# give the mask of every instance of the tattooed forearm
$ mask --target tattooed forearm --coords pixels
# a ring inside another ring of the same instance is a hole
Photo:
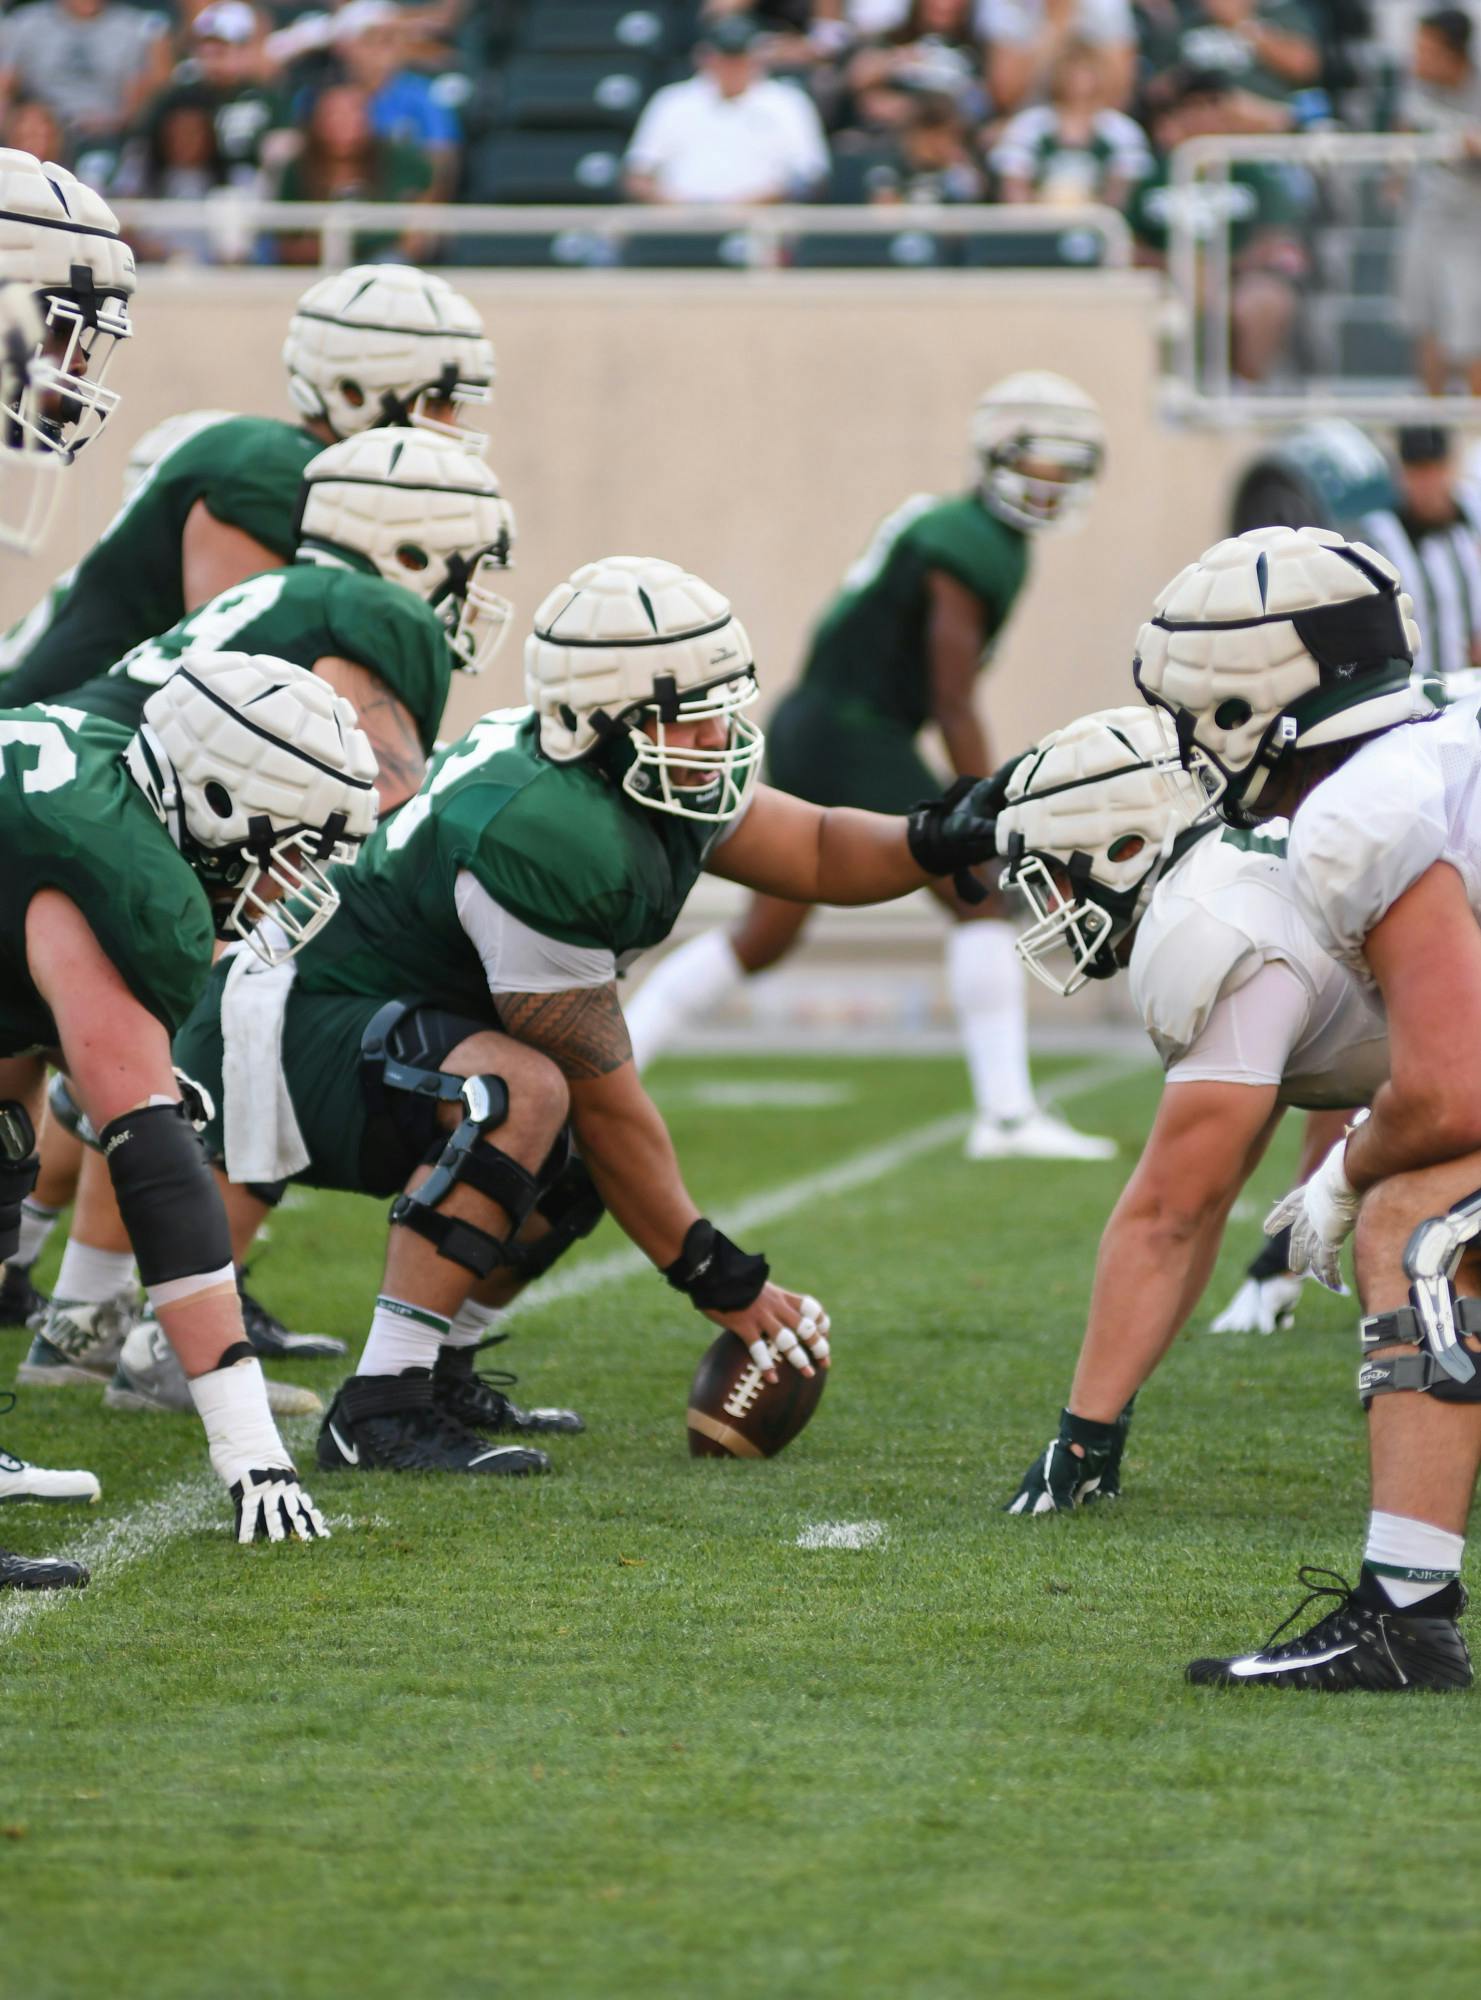
[[[610,1074],[632,1059],[631,1043],[613,982],[599,987],[529,995],[498,994],[500,1020],[510,1034],[548,1054],[568,1079],[579,1080]]]
[[[418,790],[426,771],[426,762],[413,724],[405,707],[389,693],[366,702],[359,710],[359,723],[370,741],[378,766],[377,792],[380,811],[385,814],[406,801]]]

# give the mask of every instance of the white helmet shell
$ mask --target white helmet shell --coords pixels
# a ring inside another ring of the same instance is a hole
[[[1035,919],[1016,941],[1020,958],[1037,979],[1064,996],[1117,969],[1109,953],[1138,919],[1178,839],[1208,813],[1208,803],[1197,780],[1180,765],[1176,735],[1165,714],[1136,705],[1095,712],[1049,734],[1017,764],[1008,782],[1005,806],[997,818],[998,850],[1006,862],[1003,884],[1020,890]]]
[[[1132,671],[1144,697],[1172,714],[1184,755],[1229,818],[1256,801],[1270,771],[1291,751],[1367,735],[1424,712],[1432,705],[1411,673],[1420,635],[1395,568],[1379,552],[1326,529],[1270,527],[1222,540],[1182,570],[1156,598],[1153,618],[1141,627]]]
[[[313,458],[305,468],[298,531],[299,559],[333,563],[346,551],[370,562],[381,576],[413,591],[442,614],[459,666],[478,673],[494,658],[514,613],[494,586],[510,565],[516,523],[495,476],[480,456],[455,438],[421,430],[378,429],[339,442]]]
[[[676,564],[652,557],[614,556],[582,567],[543,600],[525,646],[526,697],[539,714],[541,748],[554,762],[575,762],[616,737],[626,737],[634,756],[622,782],[629,795],[654,809],[703,820],[732,818],[741,808],[757,773],[763,738],[745,713],[759,697],[750,642],[726,597]],[[725,741],[713,747],[671,743],[665,733],[675,723],[723,721]]]
[[[130,771],[187,859],[210,887],[237,889],[222,931],[244,938],[270,964],[288,959],[333,916],[339,898],[323,869],[328,862],[351,860],[376,823],[376,759],[350,705],[313,673],[268,655],[193,653],[146,702],[141,723],[125,752]],[[281,904],[258,894],[264,877],[279,885]],[[254,925],[272,907],[273,926],[259,937]]]
[[[489,403],[496,363],[477,308],[445,280],[408,265],[358,265],[313,284],[296,306],[282,352],[293,403],[306,417],[324,420],[340,439],[376,426],[415,424],[456,435],[470,448],[483,448],[483,434],[475,429],[428,418],[425,407],[429,400],[447,400],[463,407]]]
[[[226,410],[200,409],[168,417],[145,432],[130,449],[123,478],[123,496],[126,500],[134,493],[159,462],[178,446],[205,429],[231,419],[235,413]]]
[[[134,255],[120,237],[118,221],[102,198],[63,168],[16,149],[0,148],[0,287],[21,287],[34,301],[41,322],[39,332],[13,301],[5,308],[11,361],[5,372],[0,428],[0,461],[5,464],[6,514],[0,525],[0,544],[32,553],[42,542],[60,496],[56,476],[98,433],[120,399],[104,381],[117,342],[129,336],[128,301],[135,287]]]
[[[1088,504],[1105,458],[1105,429],[1094,399],[1068,379],[1048,371],[1022,371],[1000,381],[982,395],[971,419],[970,442],[978,463],[982,495],[991,510],[1021,530],[1037,532],[1064,527],[1078,519]]]

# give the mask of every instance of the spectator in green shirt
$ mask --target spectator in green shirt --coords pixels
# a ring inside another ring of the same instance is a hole
[[[1176,72],[1219,73],[1229,79],[1229,102],[1225,105],[1226,130],[1251,133],[1287,131],[1297,122],[1292,99],[1321,84],[1322,62],[1316,19],[1304,0],[1144,0],[1138,15],[1147,100],[1154,106],[1166,96],[1168,76]]]
[[[333,82],[320,91],[309,113],[303,151],[286,169],[279,193],[286,201],[415,201],[427,199],[434,181],[432,165],[422,150],[376,137],[371,126],[368,97],[363,88],[348,82]],[[357,234],[350,256],[353,262],[388,260],[416,264],[430,261],[433,242],[424,232],[406,232],[399,236],[391,234]],[[279,255],[283,262],[303,264],[316,261],[320,251],[315,233],[282,238]]]

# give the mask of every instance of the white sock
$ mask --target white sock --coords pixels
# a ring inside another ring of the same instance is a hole
[[[129,1289],[136,1279],[132,1251],[110,1252],[80,1242],[74,1234],[67,1240],[54,1291],[57,1299],[68,1302],[94,1304],[112,1299]]]
[[[1460,1574],[1466,1538],[1423,1521],[1376,1510],[1372,1511],[1363,1567],[1374,1575],[1396,1608],[1406,1608],[1435,1593]]]
[[[56,1223],[60,1210],[38,1202],[29,1195],[22,1200],[19,1242],[16,1254],[8,1261],[13,1268],[28,1269],[41,1253]]]
[[[747,977],[724,930],[716,930],[700,934],[672,951],[648,976],[624,1010],[637,1068],[643,1070],[694,1017],[713,1009]]]
[[[497,1329],[498,1322],[504,1317],[504,1309],[482,1304],[470,1298],[459,1310],[451,1322],[445,1340],[445,1344],[460,1347],[475,1346]]]
[[[438,1351],[449,1335],[449,1319],[383,1294],[377,1298],[368,1338],[356,1371],[359,1375],[397,1375],[410,1368],[431,1368],[435,1363]]]
[[[1014,948],[1014,928],[1002,921],[975,921],[956,924],[947,936],[947,979],[962,1038],[977,1114],[1000,1121],[1018,1120],[1035,1109],[1027,1055],[1026,978]]]
[[[206,1430],[212,1466],[228,1487],[253,1470],[292,1466],[291,1458],[278,1433],[268,1404],[266,1386],[259,1362],[254,1357],[189,1380],[188,1389]]]

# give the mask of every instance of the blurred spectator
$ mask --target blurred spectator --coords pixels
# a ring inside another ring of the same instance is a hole
[[[912,119],[912,99],[920,93],[953,97],[970,125],[979,123],[988,115],[987,54],[973,27],[974,0],[910,0],[899,20],[856,51],[846,66],[845,78],[851,102],[846,116],[849,126],[867,132],[890,132]]]
[[[372,126],[367,93],[355,83],[343,82],[327,85],[315,98],[308,118],[303,151],[286,169],[279,192],[283,200],[328,201],[412,201],[428,199],[433,179],[432,165],[419,150],[377,137]],[[432,240],[418,231],[397,237],[382,234],[355,236],[350,262],[391,260],[415,263],[430,261]],[[320,252],[316,235],[283,237],[279,253],[282,261],[299,264],[317,261]]]
[[[373,130],[380,138],[420,149],[433,165],[435,198],[449,198],[456,182],[461,133],[458,117],[440,98],[435,80],[405,65],[409,31],[394,0],[357,0],[338,15],[336,46],[347,75],[367,93]]]
[[[1444,394],[1452,366],[1463,368],[1471,395],[1481,395],[1481,76],[1472,52],[1473,24],[1468,12],[1449,6],[1422,17],[1414,33],[1411,80],[1402,105],[1402,123],[1418,131],[1454,135],[1464,152],[1456,161],[1427,164],[1415,169],[1399,259],[1399,293],[1404,322],[1416,339],[1416,366],[1428,393]]]
[[[39,99],[56,113],[74,149],[119,138],[138,110],[168,80],[171,58],[168,18],[111,0],[37,0],[0,21],[0,111],[19,93]]]
[[[49,106],[35,98],[20,97],[14,101],[0,126],[0,145],[32,153],[38,159],[66,166],[71,165],[71,154],[59,120]]]
[[[696,76],[657,90],[640,116],[626,155],[625,186],[631,200],[677,203],[771,202],[811,195],[829,171],[828,153],[816,108],[800,88],[764,77],[753,50],[758,31],[749,15],[728,15],[702,28]]]
[[[1154,106],[1167,92],[1170,78],[1181,72],[1220,73],[1229,79],[1234,98],[1226,107],[1231,132],[1280,132],[1330,116],[1330,105],[1320,87],[1323,63],[1316,12],[1302,0],[1143,0],[1139,10],[1141,50],[1148,102]]]
[[[1136,27],[1129,0],[977,0],[976,26],[990,46],[989,83],[997,109],[1010,112],[1046,93],[1062,51],[1072,41],[1093,45],[1104,53],[1106,105],[1120,109],[1130,101],[1136,72]]]
[[[144,130],[127,143],[108,193],[161,199],[202,199],[228,184],[229,166],[219,146],[212,99],[199,85],[184,85],[167,89],[151,104]],[[132,230],[129,238],[141,261],[161,262],[180,260],[196,262],[237,261],[223,256],[219,233],[209,228],[173,230],[155,236]]]
[[[1125,113],[1106,104],[1110,60],[1102,47],[1073,40],[1063,46],[1050,75],[1050,103],[1021,110],[1005,124],[990,157],[1001,200],[1066,205],[1099,202],[1122,209],[1138,184],[1152,172],[1151,154],[1143,129]]]
[[[926,93],[911,100],[908,117],[884,155],[867,172],[866,187],[872,203],[945,203],[978,202],[986,198],[985,178],[972,153],[963,116],[954,98]]]
[[[265,175],[278,171],[297,150],[299,142],[285,100],[269,85],[264,25],[256,9],[245,0],[208,0],[191,22],[188,34],[189,53],[176,71],[176,85],[194,85],[211,111],[218,150],[230,184],[250,191],[261,191]]]
[[[1226,181],[1200,184],[1187,191],[1187,223],[1205,245],[1226,231],[1231,255],[1229,337],[1233,376],[1246,383],[1265,382],[1283,363],[1297,319],[1301,287],[1310,263],[1302,233],[1305,181],[1293,170],[1265,162],[1236,161]],[[1179,75],[1153,119],[1154,172],[1133,191],[1127,214],[1138,241],[1141,264],[1164,266],[1175,190],[1168,185],[1168,157],[1186,139],[1240,130],[1240,93],[1218,72]],[[1200,258],[1200,279],[1207,284],[1208,258]]]
[[[1399,429],[1396,440],[1399,475],[1399,506],[1363,515],[1356,528],[1361,539],[1379,550],[1398,568],[1403,587],[1413,601],[1422,639],[1421,664],[1425,670],[1449,677],[1481,666],[1481,519],[1456,466],[1451,435],[1439,426],[1423,425]]]

